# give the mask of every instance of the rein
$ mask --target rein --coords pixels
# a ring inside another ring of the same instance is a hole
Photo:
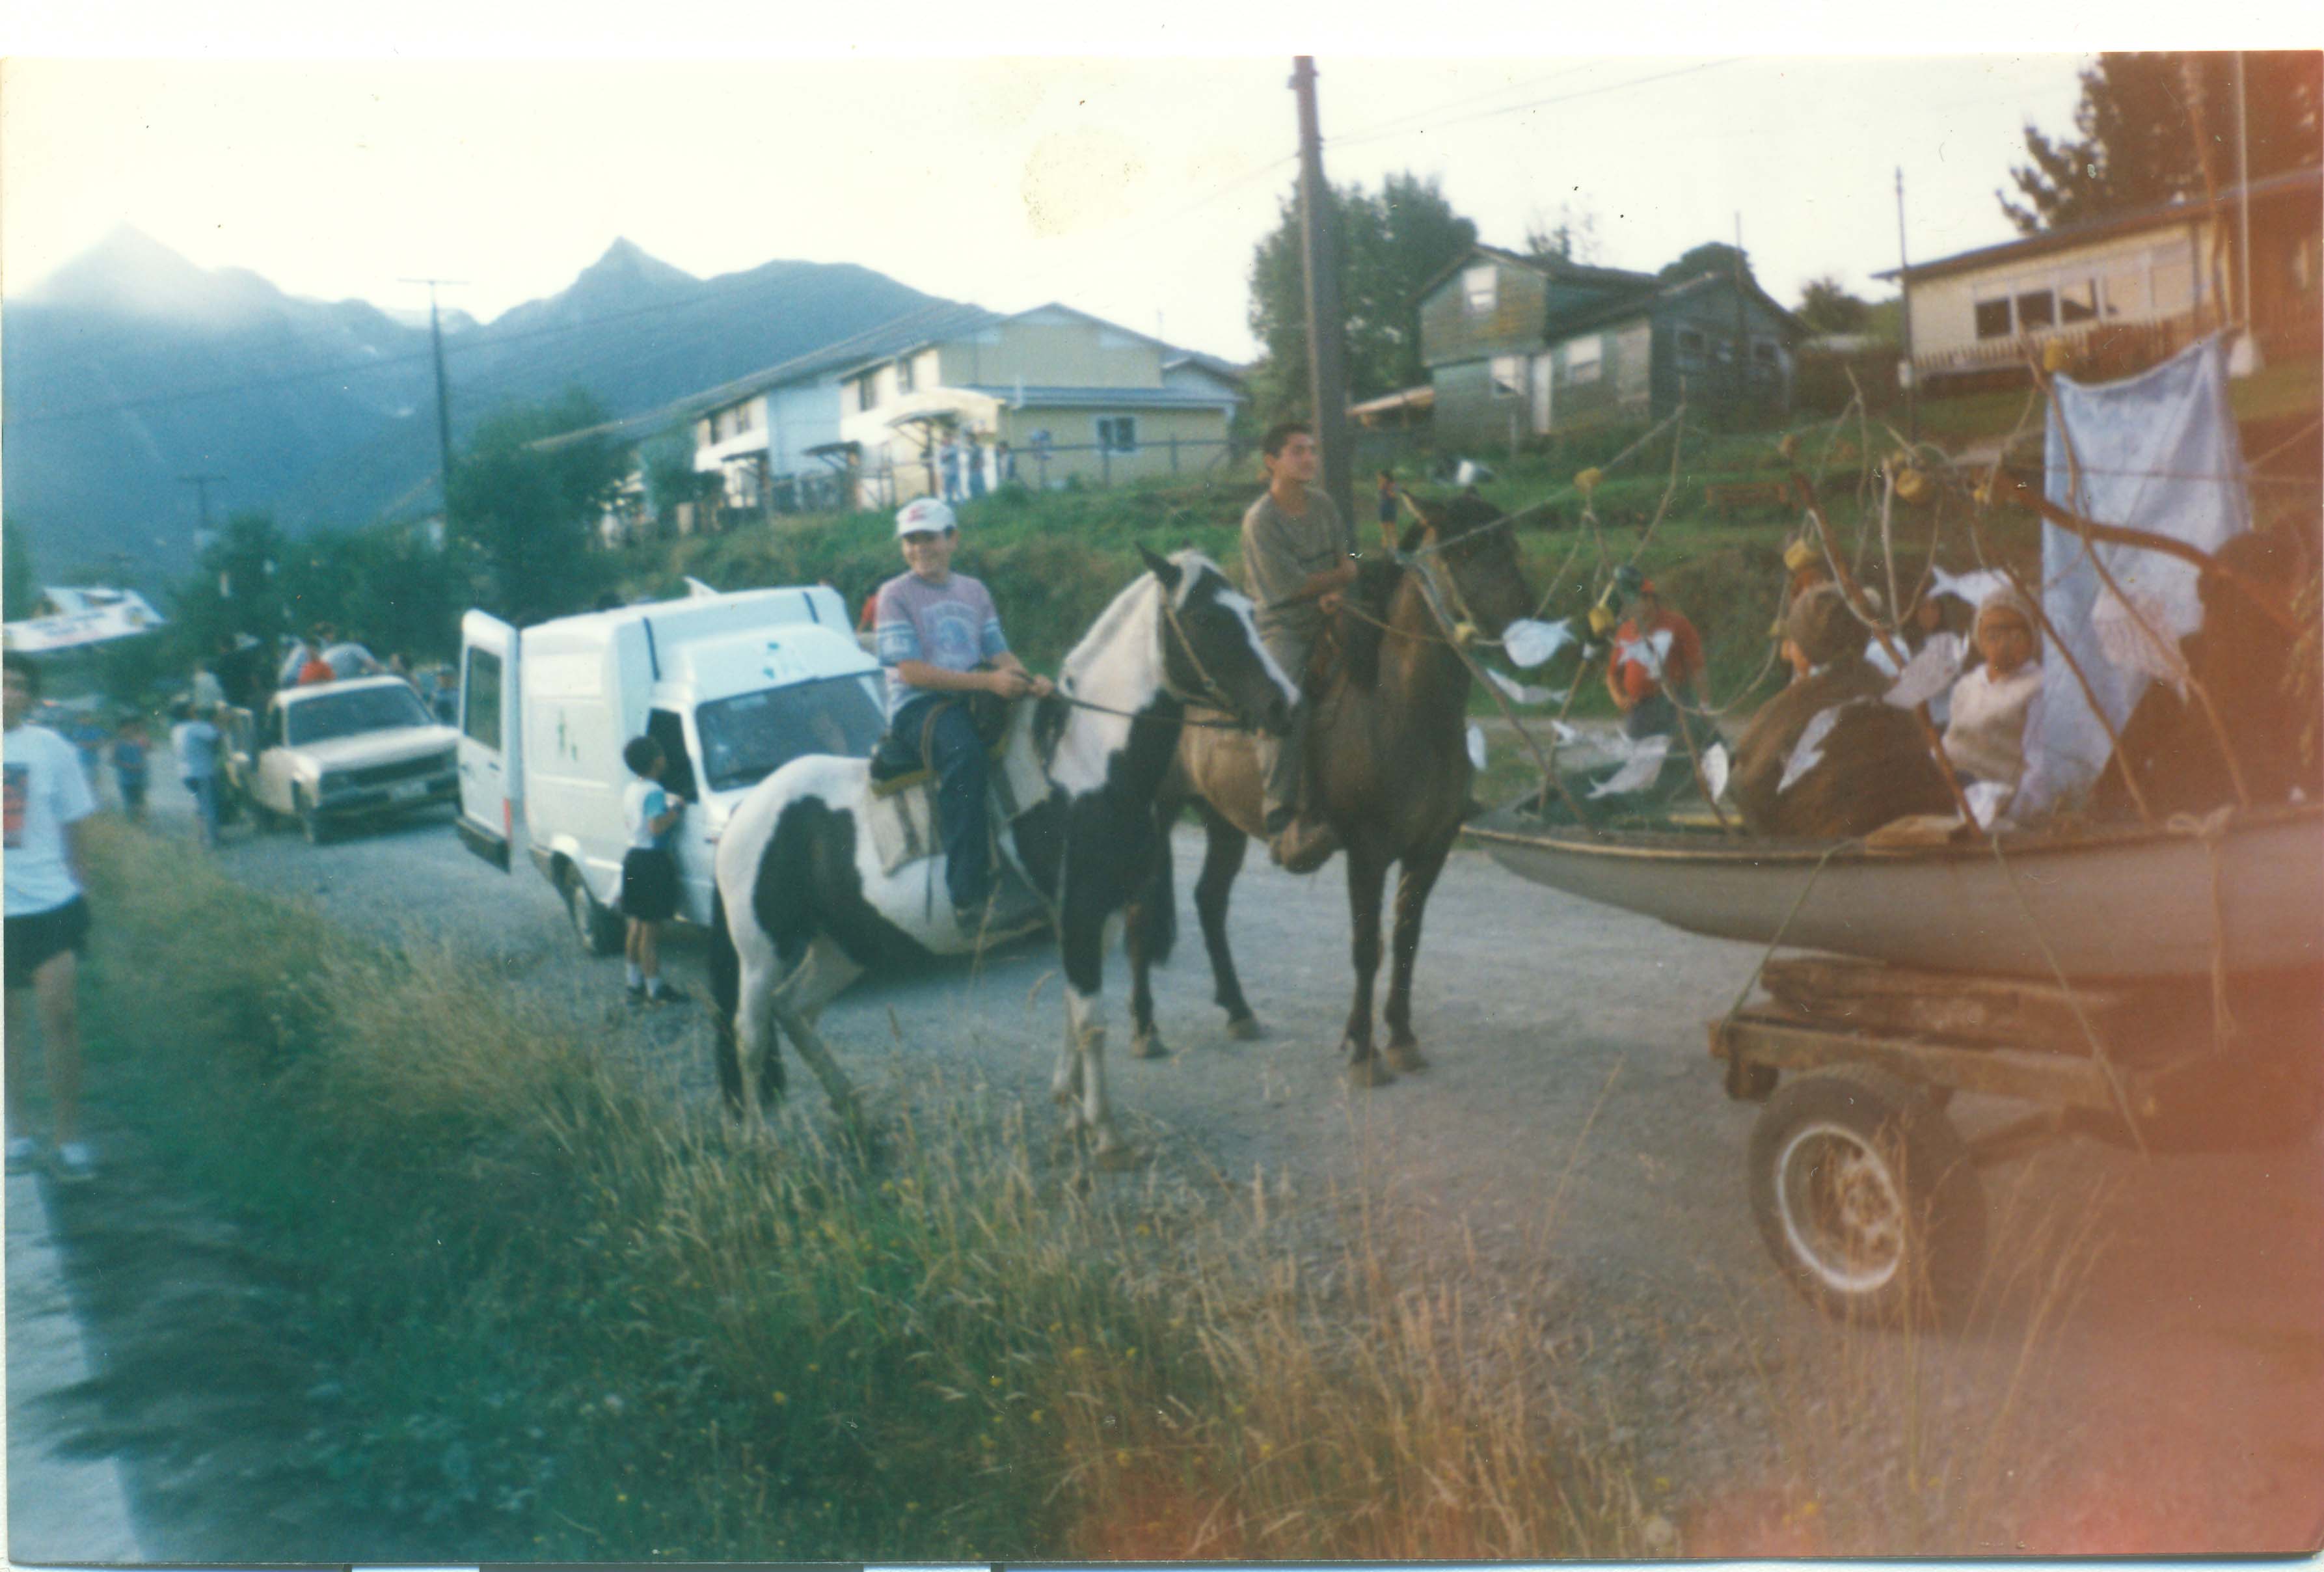
[[[1202,691],[1192,695],[1178,691],[1168,680],[1167,651],[1163,663],[1162,692],[1185,709],[1191,707],[1217,708],[1231,717],[1234,714],[1234,702],[1201,659],[1180,618],[1175,599],[1167,587],[1157,581],[1164,617],[1202,683]],[[1053,696],[1070,707],[1129,720],[1160,718],[1138,712],[1126,711],[1073,696],[1060,688],[1053,688]],[[1198,728],[1250,732],[1252,728],[1236,720],[1209,721],[1191,718],[1182,713],[1176,724]]]

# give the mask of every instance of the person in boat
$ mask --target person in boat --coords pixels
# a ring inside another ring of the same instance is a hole
[[[1912,613],[1895,633],[1896,646],[1908,662],[1920,659],[1930,649],[1938,652],[1928,658],[1942,664],[1951,673],[1943,691],[1929,701],[1929,718],[1941,727],[1952,716],[1952,688],[1969,661],[1969,641],[1947,624],[1946,596],[1934,588],[1923,589],[1914,601]],[[1889,657],[1887,649],[1876,638],[1866,643],[1863,657],[1892,680],[1903,675],[1903,670]]]
[[[1262,439],[1261,458],[1268,486],[1248,508],[1241,523],[1242,563],[1247,589],[1257,606],[1255,621],[1260,639],[1277,663],[1295,682],[1305,682],[1314,647],[1359,574],[1352,531],[1328,495],[1314,486],[1320,454],[1310,427],[1287,421],[1270,429]],[[1336,850],[1336,836],[1328,824],[1305,806],[1301,782],[1311,707],[1303,698],[1286,735],[1256,739],[1266,800],[1264,821],[1274,861],[1293,873],[1314,871]]]
[[[964,930],[978,929],[994,882],[987,821],[988,759],[968,707],[956,698],[983,691],[1006,700],[1050,695],[1050,680],[1029,672],[1008,646],[992,597],[980,580],[950,570],[958,535],[954,510],[936,497],[921,497],[897,513],[895,534],[908,570],[883,583],[876,596],[875,633],[878,657],[888,674],[889,732],[913,754],[928,757],[936,773],[936,808],[948,890],[956,918]]]
[[[1964,787],[1985,783],[1999,784],[2003,807],[2017,791],[2029,768],[2027,737],[2039,735],[2038,711],[2043,679],[2034,613],[2015,588],[2005,586],[1991,592],[1978,606],[1972,639],[1980,662],[1959,680],[1951,692],[1950,717],[1943,735],[1944,749]]]
[[[1614,589],[1628,605],[1629,616],[1618,626],[1606,671],[1609,695],[1624,717],[1623,734],[1633,740],[1677,733],[1682,715],[1672,693],[1683,688],[1692,692],[1697,708],[1710,707],[1707,669],[1700,636],[1689,618],[1663,604],[1654,583],[1627,563],[1614,572]]]
[[[1814,584],[1794,601],[1786,617],[1784,652],[1793,669],[1793,681],[1753,716],[1738,742],[1728,792],[1753,834],[1826,840],[1864,835],[1899,818],[1950,810],[1951,798],[1918,723],[1909,712],[1882,702],[1892,679],[1864,658],[1865,625],[1834,584]]]

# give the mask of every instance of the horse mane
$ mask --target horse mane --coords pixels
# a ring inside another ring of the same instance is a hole
[[[1345,594],[1343,608],[1334,620],[1333,633],[1339,652],[1337,667],[1352,687],[1367,690],[1378,687],[1380,660],[1387,631],[1385,625],[1397,589],[1407,570],[1399,563],[1377,558],[1360,560],[1357,579]]]

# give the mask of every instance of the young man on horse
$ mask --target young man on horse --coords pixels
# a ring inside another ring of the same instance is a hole
[[[1300,422],[1280,422],[1262,439],[1262,459],[1268,479],[1268,490],[1249,507],[1240,526],[1246,588],[1257,604],[1256,626],[1268,652],[1295,683],[1304,681],[1312,651],[1357,572],[1352,532],[1329,497],[1313,486],[1320,456],[1311,428]],[[1265,824],[1274,861],[1294,873],[1310,872],[1330,857],[1338,843],[1328,824],[1302,810],[1301,775],[1310,706],[1302,698],[1287,735],[1257,739],[1265,794]]]
[[[909,750],[928,759],[938,775],[936,808],[954,915],[964,930],[978,930],[993,882],[987,815],[988,760],[964,697],[985,691],[1007,700],[1049,695],[1051,682],[1028,671],[1008,647],[991,596],[979,579],[951,572],[958,524],[952,509],[936,497],[922,497],[906,505],[897,515],[896,532],[908,571],[883,584],[876,596],[875,633],[878,655],[887,671],[890,732]]]

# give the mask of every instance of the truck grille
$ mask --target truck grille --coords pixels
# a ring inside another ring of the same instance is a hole
[[[371,787],[451,770],[454,766],[453,755],[447,753],[353,771],[334,772],[334,778],[354,787]]]

